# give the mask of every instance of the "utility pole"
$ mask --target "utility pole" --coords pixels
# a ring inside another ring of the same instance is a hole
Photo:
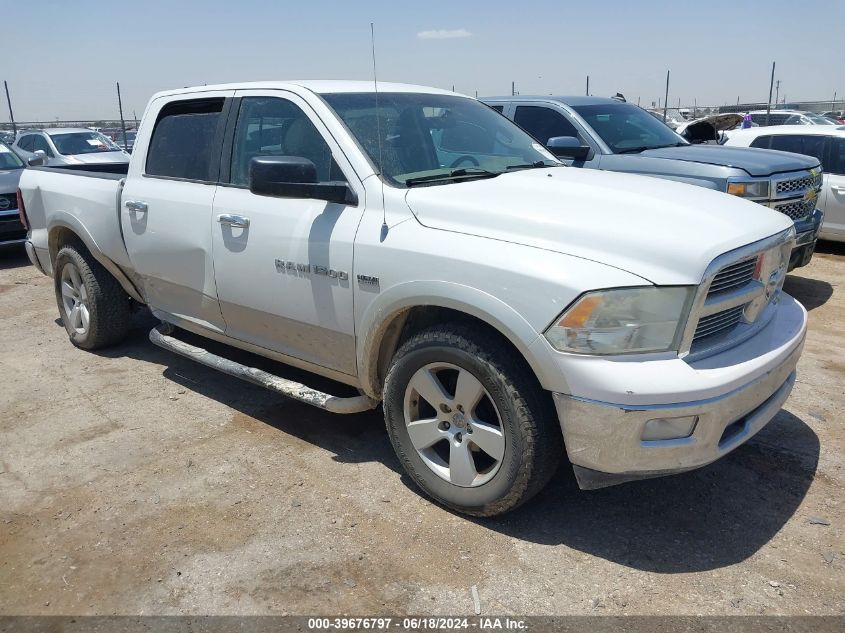
[[[515,89],[515,81],[512,81],[512,88],[511,95],[513,96],[516,94]]]
[[[667,119],[668,98],[669,86],[670,71],[667,70],[666,82],[666,86],[664,102],[663,122],[665,123]]]
[[[766,126],[768,126],[770,117],[771,105],[772,95],[774,80],[775,66],[775,62],[773,62],[771,74],[770,84],[770,88],[767,106],[766,119]]]
[[[836,106],[835,107],[837,93],[835,90],[831,107],[831,110],[835,110]]]
[[[128,142],[126,132],[126,128],[123,113],[121,96],[119,82],[116,83],[120,117],[123,135],[124,150],[128,152]]]
[[[775,108],[776,110],[779,102],[779,86],[781,82],[782,81],[778,79],[775,83]]]
[[[586,77],[586,96],[589,96],[590,94],[590,78],[588,74]]]
[[[9,90],[7,82],[4,79],[4,86],[7,99],[8,106],[10,118],[10,122],[12,123],[13,131],[16,137],[17,131],[13,113]],[[835,95],[834,100],[835,102]]]

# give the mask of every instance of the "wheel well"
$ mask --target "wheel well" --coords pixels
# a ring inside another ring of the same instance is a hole
[[[520,350],[501,331],[478,317],[454,309],[437,306],[418,306],[408,309],[395,316],[385,328],[381,341],[376,366],[376,380],[380,393],[392,359],[397,349],[407,340],[417,333],[435,324],[467,325],[477,330],[485,331],[497,339],[513,353],[513,357],[523,361],[533,377],[534,373]]]
[[[54,263],[60,249],[65,246],[72,243],[77,246],[83,248],[87,253],[87,248],[81,238],[72,230],[63,226],[59,226],[52,229],[49,234],[48,241],[48,246],[51,262]]]

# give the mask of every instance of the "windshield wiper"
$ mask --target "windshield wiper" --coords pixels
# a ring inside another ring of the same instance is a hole
[[[516,170],[538,168],[566,166],[561,163],[557,163],[547,164],[547,162],[542,160],[531,163],[511,165],[506,168],[507,171]]]
[[[665,148],[687,146],[689,143],[682,143],[677,143],[665,145],[651,146],[644,146],[624,149],[616,151],[617,154],[640,153],[647,150],[661,149]]]
[[[491,178],[499,175],[503,172],[497,172],[491,171],[481,168],[469,167],[471,168],[459,168],[450,170],[448,173],[438,174],[434,174],[406,179],[405,186],[415,186],[413,185],[440,181],[446,181],[461,178]]]

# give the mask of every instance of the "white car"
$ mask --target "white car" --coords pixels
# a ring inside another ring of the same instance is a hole
[[[825,126],[836,125],[836,122],[822,115],[812,112],[796,110],[776,110],[774,109],[768,112],[765,110],[757,110],[748,112],[751,116],[752,122],[760,126],[778,126],[801,125],[810,126],[821,125]]]
[[[128,164],[130,155],[119,147],[109,138],[97,131],[83,128],[50,128],[42,130],[32,130],[20,133],[14,143],[13,148],[19,155],[31,165],[64,166],[111,163]]]
[[[823,173],[822,189],[819,194],[818,206],[825,213],[819,234],[820,238],[838,241],[845,241],[845,129],[832,126],[785,126],[763,127],[735,131],[725,143],[726,146],[741,147],[750,147],[786,151],[816,157],[822,165]]]
[[[725,455],[757,433],[780,409],[793,387],[806,330],[807,311],[781,290],[796,234],[790,217],[736,196],[663,179],[566,167],[515,123],[474,99],[442,90],[386,83],[317,81],[238,84],[181,89],[154,95],[141,123],[130,163],[105,171],[53,168],[25,169],[20,183],[22,216],[31,226],[26,249],[34,265],[53,278],[57,304],[71,342],[86,351],[119,342],[128,332],[132,297],[164,322],[149,334],[155,345],[294,399],[337,413],[361,412],[383,402],[387,433],[409,476],[433,499],[471,515],[494,515],[515,507],[543,488],[566,451],[581,487],[591,488],[700,467]],[[274,374],[223,357],[182,338],[184,330],[347,384],[346,394],[332,395]]]

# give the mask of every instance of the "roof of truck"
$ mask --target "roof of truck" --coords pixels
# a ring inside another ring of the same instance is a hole
[[[625,103],[619,100],[605,97],[587,96],[530,95],[510,95],[506,96],[499,96],[481,97],[480,101],[557,101],[569,106],[580,106],[606,104],[612,104]]]
[[[199,93],[213,91],[240,90],[304,88],[317,94],[336,93],[366,93],[374,91],[374,82],[370,80],[291,80],[287,81],[263,81],[195,86],[169,90],[156,93],[155,97],[172,96],[191,93]],[[414,93],[447,94],[459,96],[466,96],[461,94],[436,88],[409,84],[385,82],[378,81],[378,92],[399,92]]]

